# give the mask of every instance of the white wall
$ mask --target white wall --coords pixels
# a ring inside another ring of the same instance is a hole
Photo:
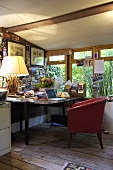
[[[37,125],[41,123],[44,123],[46,120],[46,115],[45,114],[37,117],[31,118],[29,120],[29,127],[32,127]],[[14,133],[20,131],[20,122],[16,122],[16,123],[11,124],[11,132]],[[25,121],[24,119],[22,123],[23,129],[24,131],[25,128]]]

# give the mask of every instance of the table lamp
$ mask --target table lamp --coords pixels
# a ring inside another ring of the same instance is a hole
[[[18,89],[20,82],[18,78],[18,76],[25,76],[29,74],[25,64],[24,60],[22,56],[5,56],[2,61],[2,65],[0,71],[0,76],[2,76],[6,77],[7,86],[8,90],[8,94],[10,94],[15,95]]]

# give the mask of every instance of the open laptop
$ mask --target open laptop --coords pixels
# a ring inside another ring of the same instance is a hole
[[[47,89],[45,90],[49,101],[63,101],[67,99],[65,98],[59,98],[57,97],[55,92],[54,89]]]

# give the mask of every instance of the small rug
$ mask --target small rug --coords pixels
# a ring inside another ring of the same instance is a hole
[[[61,170],[95,170],[97,169],[92,169],[92,168],[81,165],[70,163],[65,163]]]

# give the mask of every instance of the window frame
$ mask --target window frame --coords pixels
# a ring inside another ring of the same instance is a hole
[[[84,48],[79,48],[73,49],[72,58],[71,56],[70,63],[70,72],[69,70],[70,74],[70,79],[72,82],[72,64],[75,63],[76,64],[79,59],[77,60],[78,59],[74,59],[74,52],[79,52],[88,51],[92,51],[92,58],[89,59],[93,60],[94,52],[93,48],[91,47],[86,47]],[[80,60],[82,60],[81,58]],[[84,59],[83,58],[83,60],[84,60]]]
[[[48,56],[47,59],[47,64],[50,65],[65,64],[66,62],[66,56],[64,54],[64,60],[56,61],[50,61],[49,57],[50,57],[52,56]]]
[[[50,57],[52,56],[48,56],[47,59],[47,65],[54,65],[65,64],[66,70],[66,81],[67,79],[67,57],[68,56],[64,55],[64,60],[58,61],[50,61],[49,58]],[[56,56],[56,55],[55,54],[55,56]]]
[[[113,47],[113,45],[105,45],[103,46],[99,46],[97,47],[98,51],[99,59],[104,59],[104,61],[113,61],[113,56],[111,57],[112,56],[108,57],[101,57],[100,54],[101,52],[99,51],[107,49],[112,49]]]
[[[73,49],[73,53],[71,62],[75,62],[80,59],[74,59],[74,52],[79,52],[88,51],[92,51],[92,58],[89,59],[92,59],[93,57],[93,48],[91,47],[87,47],[83,48],[79,48]],[[80,60],[82,60],[81,58]],[[84,58],[83,59],[84,61]]]

